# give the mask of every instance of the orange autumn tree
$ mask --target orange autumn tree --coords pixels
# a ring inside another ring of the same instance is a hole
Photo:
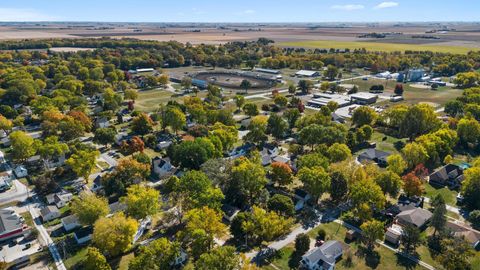
[[[292,181],[292,171],[289,165],[279,162],[275,162],[271,164],[272,170],[272,180],[276,183],[281,186],[289,185]]]
[[[405,192],[408,197],[415,196],[420,196],[423,194],[424,190],[422,182],[418,176],[413,172],[411,172],[406,175],[402,177],[403,183],[403,188]]]

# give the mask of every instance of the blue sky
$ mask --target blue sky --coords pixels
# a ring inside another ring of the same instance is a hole
[[[334,22],[345,21],[349,22],[396,21],[480,21],[480,1],[476,0],[378,0],[235,0],[105,0],[0,0],[0,21],[100,21],[123,22]]]

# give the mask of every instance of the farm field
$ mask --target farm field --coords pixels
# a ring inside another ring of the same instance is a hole
[[[317,40],[313,41],[300,41],[282,42],[278,44],[278,46],[285,47],[298,47],[315,49],[313,48],[330,49],[330,48],[337,49],[351,49],[351,50],[364,48],[369,51],[380,51],[389,52],[413,50],[416,51],[430,51],[444,53],[448,53],[465,54],[473,50],[480,50],[477,48],[459,46],[449,46],[438,44],[408,44],[386,43],[347,41]]]

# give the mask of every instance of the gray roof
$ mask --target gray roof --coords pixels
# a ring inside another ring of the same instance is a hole
[[[433,214],[429,211],[421,208],[417,208],[413,209],[404,211],[397,215],[397,218],[401,223],[414,225],[417,227],[421,227],[431,219],[432,215]]]
[[[0,233],[9,232],[17,229],[23,226],[19,216],[15,214],[15,211],[11,209],[1,209],[0,212]]]
[[[42,216],[44,216],[50,213],[56,213],[54,212],[58,213],[59,211],[59,209],[55,206],[50,205],[52,206],[47,206],[41,209],[41,211],[40,211]]]
[[[361,153],[358,158],[359,158],[360,161],[365,160],[385,160],[389,155],[390,157],[390,153],[382,151],[376,149],[370,148]]]
[[[61,219],[61,222],[64,224],[74,224],[79,222],[78,217],[74,215],[70,215],[70,216],[65,217]]]
[[[331,240],[326,242],[318,248],[314,249],[303,256],[303,258],[307,258],[311,262],[318,262],[322,261],[326,263],[331,265],[335,263],[337,257],[343,253],[343,248],[340,242],[335,240]]]

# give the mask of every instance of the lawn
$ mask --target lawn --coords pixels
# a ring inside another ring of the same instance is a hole
[[[376,131],[372,134],[371,142],[375,142],[378,150],[384,151],[392,153],[396,153],[399,151],[395,148],[394,144],[399,141],[404,141],[405,143],[406,139],[400,139],[390,136],[388,136],[380,132]]]
[[[285,47],[293,47],[329,49],[331,48],[336,49],[349,49],[351,50],[364,48],[369,51],[402,52],[409,50],[416,51],[428,51],[444,53],[466,54],[470,51],[478,50],[477,48],[473,48],[458,46],[446,46],[434,44],[427,45],[417,44],[382,43],[378,42],[361,42],[345,41],[323,40],[317,40],[313,41],[300,41],[284,42],[278,43],[278,46]]]
[[[426,197],[432,199],[439,194],[442,195],[445,200],[446,204],[453,206],[457,205],[456,204],[456,200],[457,192],[449,189],[447,187],[441,188],[436,188],[427,183],[424,184],[425,189]]]
[[[79,263],[85,259],[87,252],[87,247],[82,247],[84,248],[79,249],[74,255],[64,260],[64,263],[67,269],[71,269]]]
[[[135,104],[135,109],[146,112],[152,112],[158,109],[159,105],[166,103],[170,100],[172,100],[172,93],[165,90],[160,90],[157,89],[153,90],[146,90],[138,92],[138,98]]]

